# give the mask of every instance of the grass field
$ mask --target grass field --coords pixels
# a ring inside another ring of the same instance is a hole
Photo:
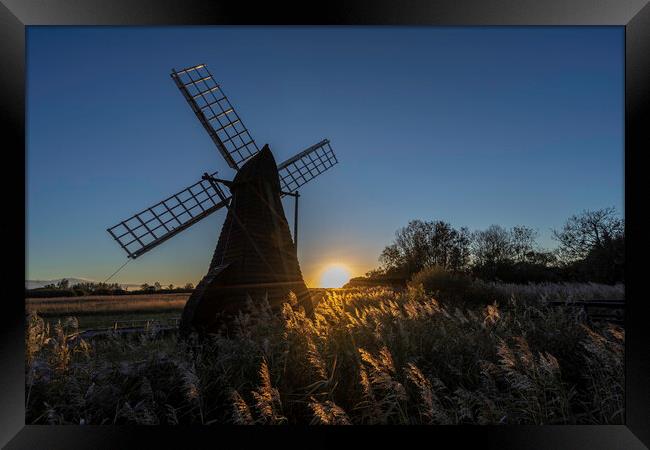
[[[137,320],[165,321],[180,316],[183,308],[190,294],[184,293],[172,293],[170,294],[157,294],[102,296],[63,297],[43,298],[27,298],[25,302],[27,315],[36,313],[52,325],[58,320],[63,320],[71,315],[77,318],[80,331],[112,327],[117,322],[125,322]],[[495,300],[503,302],[513,296],[525,301],[564,300],[592,300],[597,299],[620,300],[624,299],[624,287],[620,285],[611,286],[591,283],[548,283],[536,285],[522,285],[498,283],[480,283],[477,289],[493,291]],[[349,293],[359,292],[359,288],[343,289],[331,289],[315,288],[310,289],[314,302],[318,303],[328,292]]]
[[[38,312],[40,316],[87,315],[100,315],[118,312],[123,313],[158,312],[177,311],[182,309],[190,294],[184,293],[180,294],[121,295],[113,296],[93,296],[71,297],[39,298],[26,298],[26,312]]]
[[[63,320],[67,317],[74,316],[78,321],[79,330],[95,329],[112,327],[116,322],[123,322],[139,320],[163,321],[180,316],[184,306],[190,294],[184,293],[173,293],[169,294],[153,294],[131,295],[66,297],[40,298],[27,298],[25,302],[27,315],[37,314],[53,325],[58,320]],[[317,301],[322,298],[326,290],[318,288],[311,290],[313,299]]]
[[[79,326],[73,317],[50,326],[42,318],[31,316],[26,335],[26,423],[35,424],[367,424],[622,424],[624,391],[623,364],[624,330],[616,325],[588,322],[585,317],[562,308],[551,308],[538,301],[511,295],[507,301],[480,306],[463,307],[437,300],[416,286],[403,291],[375,288],[323,292],[313,320],[287,302],[281,313],[272,313],[265,304],[249,305],[229,335],[216,335],[202,341],[179,341],[175,335],[161,336],[146,332],[135,336],[114,335],[86,342],[72,339]]]
[[[52,326],[59,320],[63,321],[67,317],[73,316],[77,319],[79,331],[112,327],[117,322],[141,320],[163,321],[180,316],[190,294],[147,294],[143,295],[127,295],[43,298],[25,298],[25,310],[28,315],[36,313]]]
[[[46,298],[27,298],[25,302],[27,315],[36,313],[52,325],[58,321],[70,316],[77,317],[79,330],[98,329],[111,327],[117,322],[140,320],[164,321],[181,315],[182,310],[190,294],[177,294],[126,295],[112,296],[97,296]]]

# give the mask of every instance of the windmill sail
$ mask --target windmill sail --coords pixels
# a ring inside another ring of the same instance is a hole
[[[111,227],[107,230],[126,252],[129,258],[137,258],[200,220],[225,206],[230,197],[223,192],[217,193],[214,188],[220,189],[217,183],[214,187],[208,180],[202,180],[187,188]],[[338,162],[329,142],[326,138],[277,166],[281,189],[281,197],[296,190],[334,165]]]
[[[111,235],[127,253],[129,257],[134,259],[148,251],[212,213],[225,206],[228,199],[223,192],[217,192],[214,188],[220,189],[218,185],[213,186],[209,181],[202,180],[154,205],[107,229]],[[215,176],[217,171],[211,175]]]
[[[308,148],[291,158],[278,165],[278,172],[280,179],[282,192],[293,192],[334,165],[339,163],[330,145],[330,141],[325,139],[320,142]]]
[[[173,70],[171,76],[201,123],[208,133],[230,167],[237,170],[243,162],[259,151],[257,145],[229,100],[215,81],[204,63],[178,71]]]

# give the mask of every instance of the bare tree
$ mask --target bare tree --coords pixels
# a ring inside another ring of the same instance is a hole
[[[611,241],[623,239],[624,233],[624,222],[618,215],[615,208],[609,207],[593,211],[586,210],[579,214],[570,217],[561,230],[553,230],[553,238],[560,242],[559,253],[564,261],[569,262],[583,259],[595,249],[601,249],[607,247]]]
[[[512,252],[510,235],[506,229],[498,225],[491,225],[485,230],[474,232],[472,246],[473,254],[475,261],[475,265],[494,265],[509,260]]]
[[[471,234],[467,228],[455,229],[448,223],[443,221],[430,221],[412,220],[407,226],[400,229],[396,232],[395,242],[383,249],[380,260],[385,271],[403,271],[408,275],[414,274],[423,268],[437,265],[447,269],[456,271],[464,269],[469,261]]]
[[[454,230],[453,241],[448,262],[448,268],[455,271],[461,271],[467,269],[471,256],[471,247],[472,237],[471,233],[467,227],[462,227],[458,230]]]
[[[510,256],[514,262],[529,262],[535,251],[537,234],[536,230],[525,226],[519,225],[511,228],[509,233],[510,245]]]
[[[399,229],[396,233],[394,243],[386,247],[381,253],[380,260],[385,269],[390,270],[401,269],[405,270],[408,274],[412,274],[418,271],[424,267],[428,258],[428,242],[432,229],[432,224],[419,220],[414,220],[409,222],[407,226]]]

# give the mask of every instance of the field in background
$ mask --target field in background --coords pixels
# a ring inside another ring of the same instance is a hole
[[[143,320],[164,321],[180,316],[183,308],[190,294],[184,293],[99,296],[40,298],[26,298],[25,305],[27,314],[36,313],[51,323],[73,316],[77,318],[80,331],[111,327],[117,322],[139,321]],[[624,300],[624,285],[613,286],[591,283],[545,283],[534,285],[522,285],[473,281],[475,289],[483,291],[491,291],[494,298],[490,297],[490,301],[505,301],[514,295],[521,300],[530,301],[559,300],[594,300],[598,299],[617,300]],[[328,292],[353,294],[364,290],[364,288],[334,289],[314,288],[310,290],[315,303],[319,303]]]
[[[54,298],[26,298],[25,305],[27,314],[36,313],[50,323],[72,316],[77,317],[80,331],[89,329],[106,328],[111,327],[117,322],[140,320],[153,320],[162,321],[180,316],[183,308],[190,294],[173,294],[129,295],[105,296],[66,297]]]
[[[164,321],[180,316],[184,306],[190,294],[184,293],[172,293],[168,294],[97,296],[38,298],[26,298],[25,305],[27,315],[35,313],[52,324],[59,320],[63,321],[67,317],[73,316],[77,318],[80,331],[112,327],[117,322],[142,321],[140,320]],[[313,299],[318,302],[327,289],[311,289]]]

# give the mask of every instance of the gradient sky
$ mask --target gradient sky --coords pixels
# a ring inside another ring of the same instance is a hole
[[[232,102],[259,145],[267,142],[280,162],[327,136],[341,163],[301,189],[299,259],[308,286],[318,286],[321,270],[330,263],[343,263],[357,276],[376,266],[381,249],[392,241],[395,231],[412,219],[444,219],[453,225],[481,229],[495,223],[508,227],[522,223],[538,230],[542,246],[554,246],[549,229],[561,226],[567,217],[582,210],[613,206],[623,212],[624,102],[624,36],[623,27],[483,27],[473,28],[395,27],[27,27],[27,279],[79,277],[102,281],[126,260],[126,255],[105,229],[198,180],[203,172],[217,170],[227,179],[233,175],[168,75],[170,70],[205,62]],[[197,283],[206,271],[225,215],[219,211],[129,264],[112,280],[124,283]],[[288,219],[293,222],[291,198],[284,201]]]

